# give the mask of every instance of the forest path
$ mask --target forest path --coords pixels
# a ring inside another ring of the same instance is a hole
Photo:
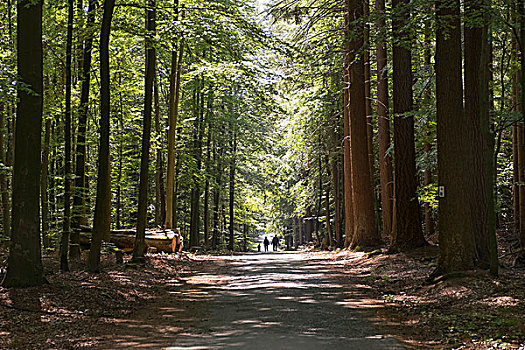
[[[357,349],[403,349],[393,338],[381,335],[368,319],[372,315],[371,311],[378,303],[365,298],[363,291],[364,286],[342,274],[337,262],[316,254],[273,252],[266,253],[205,258],[197,268],[171,281],[166,281],[167,295],[155,301],[146,309],[139,310],[129,319],[120,321],[112,335],[101,344],[101,348],[182,349]]]

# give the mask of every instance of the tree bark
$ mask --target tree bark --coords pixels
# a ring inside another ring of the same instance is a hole
[[[436,73],[437,133],[438,169],[438,183],[442,190],[442,195],[439,199],[439,219],[438,223],[440,255],[438,261],[438,265],[434,275],[443,274],[455,271],[468,270],[473,268],[475,259],[474,238],[470,226],[470,209],[465,190],[469,175],[464,166],[465,160],[464,153],[469,151],[464,140],[466,133],[464,129],[465,121],[463,105],[462,66],[460,9],[459,0],[437,0],[436,5],[436,18],[437,22],[435,67]]]
[[[45,281],[41,258],[39,201],[40,181],[40,169],[42,119],[43,105],[43,68],[42,35],[42,1],[21,0],[17,4],[17,62],[19,79],[26,87],[18,89],[18,98],[16,116],[15,145],[15,154],[13,176],[12,219],[12,232],[9,252],[7,273],[2,284],[6,288],[14,288],[42,285]]]
[[[155,74],[156,58],[155,44],[152,42],[155,35],[155,21],[156,19],[155,0],[148,0],[147,16],[146,25],[147,35],[145,43],[146,54],[145,73],[145,99],[143,126],[141,160],[139,183],[138,214],[137,223],[137,230],[132,259],[133,262],[140,263],[144,261],[144,246],[145,232],[147,225],[148,189],[149,167],[149,158],[151,131],[151,127],[153,95],[153,86]]]
[[[376,47],[377,65],[377,98],[378,130],[379,164],[381,195],[382,221],[383,233],[390,236],[392,232],[393,206],[393,182],[392,159],[391,155],[387,153],[390,147],[390,121],[388,113],[389,107],[388,77],[386,72],[387,64],[387,52],[386,41],[383,39],[378,42]],[[376,0],[375,4],[377,15],[377,28],[385,28],[385,0]]]
[[[350,123],[349,105],[350,103],[349,97],[350,79],[350,51],[349,18],[348,1],[345,0],[346,7],[345,16],[345,24],[346,28],[345,33],[345,52],[343,74],[343,108],[344,130],[344,172],[343,176],[344,182],[344,186],[343,190],[344,194],[344,213],[345,235],[345,240],[344,244],[345,248],[349,247],[353,238],[354,230],[353,202],[352,193],[352,169],[351,146]]]
[[[95,272],[99,270],[101,244],[103,239],[109,242],[109,237],[111,218],[111,189],[110,166],[110,78],[109,55],[109,41],[115,0],[104,0],[104,11],[102,21],[99,49],[100,55],[100,102],[101,106],[100,127],[100,138],[98,154],[98,170],[97,191],[92,240],[88,261],[88,267],[90,271]]]
[[[340,194],[339,164],[337,161],[338,156],[336,154],[332,160],[332,179],[333,185],[334,207],[334,226],[336,245],[338,248],[342,248],[344,243],[342,239],[341,227],[340,216],[341,211]]]
[[[489,63],[488,21],[481,11],[485,9],[486,0],[465,0],[465,19],[466,23],[464,31],[465,43],[465,63],[464,67],[465,81],[465,119],[467,123],[468,140],[472,142],[466,153],[468,157],[467,165],[471,172],[469,185],[473,187],[468,191],[469,195],[472,225],[472,230],[476,247],[476,265],[482,268],[489,268],[494,275],[498,274],[497,252],[495,230],[494,189],[494,138],[490,130],[488,73]]]
[[[518,0],[519,13],[520,17],[520,67],[521,71],[520,82],[521,87],[520,102],[522,118],[520,125],[518,137],[520,142],[519,151],[519,188],[520,224],[519,237],[521,248],[525,250],[525,123],[524,119],[525,113],[525,0]]]
[[[231,143],[232,156],[230,166],[229,192],[229,220],[230,218],[229,227],[229,250],[232,251],[234,250],[234,211],[235,189],[235,177],[236,163],[237,141],[237,133],[234,131],[232,131],[233,135]]]
[[[4,125],[4,121],[7,120],[6,115],[6,110],[4,102],[0,102],[0,162],[4,168],[0,170],[0,188],[2,204],[2,225],[3,233],[6,237],[10,237],[11,233],[11,219],[9,188],[8,176],[9,172],[7,168],[8,166],[6,159],[5,142],[4,142],[7,129]],[[43,231],[44,234],[48,231]],[[44,199],[42,197],[42,202]],[[43,245],[46,247],[46,244]]]
[[[65,143],[64,158],[64,206],[63,229],[60,247],[60,269],[63,271],[69,271],[68,253],[69,247],[69,239],[71,224],[71,136],[71,100],[72,78],[72,52],[73,30],[74,8],[74,4],[73,0],[68,0],[68,21],[67,28],[66,51],[66,77],[65,114],[64,139]]]
[[[407,38],[409,42],[394,44],[393,51],[393,98],[394,120],[394,153],[395,157],[394,198],[395,221],[392,232],[390,251],[407,251],[427,244],[422,233],[417,192],[417,176],[415,160],[414,118],[410,114],[413,109],[412,72],[411,53],[410,47],[412,39],[404,28],[410,19],[407,0],[393,0],[393,9],[397,14],[393,21],[393,31],[395,37]]]
[[[169,105],[169,118],[168,141],[167,177],[166,184],[166,228],[173,228],[175,218],[173,214],[174,210],[173,206],[174,200],[174,179],[175,157],[175,139],[176,133],[180,92],[182,61],[184,49],[184,40],[181,38],[179,45],[179,51],[177,57],[177,50],[172,50],[171,61],[170,86]],[[178,0],[176,0],[175,3],[176,10],[178,15]],[[175,19],[177,20],[177,15]]]
[[[89,91],[90,85],[92,53],[92,45],[94,33],[93,29],[97,4],[95,0],[90,0],[88,7],[88,15],[86,27],[87,33],[83,48],[81,91],[77,135],[76,155],[75,164],[75,189],[73,195],[73,213],[71,223],[73,228],[78,226],[87,224],[87,220],[85,204],[85,199],[87,195],[87,185],[85,169],[86,161],[86,130],[89,102]],[[71,231],[69,253],[71,259],[80,259],[80,249],[77,231]]]
[[[350,40],[349,51],[351,65],[349,70],[350,84],[349,95],[350,107],[349,111],[350,121],[351,160],[352,168],[352,190],[354,217],[354,229],[351,247],[370,247],[380,244],[380,240],[375,223],[373,187],[371,181],[368,152],[367,137],[367,124],[364,79],[363,38],[363,24],[359,24],[346,29],[354,32]],[[347,0],[349,23],[358,23],[363,21],[363,2],[359,0]]]
[[[166,215],[166,200],[164,184],[164,176],[163,172],[164,166],[162,151],[162,147],[158,146],[156,154],[156,194],[155,217],[155,222],[156,226],[164,226]],[[155,74],[154,95],[155,117],[156,135],[158,138],[162,138],[160,115],[158,80],[157,68]],[[159,144],[163,144],[161,140]]]

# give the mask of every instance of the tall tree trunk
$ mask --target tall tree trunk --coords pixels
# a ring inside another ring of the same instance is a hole
[[[525,250],[525,169],[525,123],[524,119],[525,113],[525,0],[518,0],[519,13],[520,19],[520,66],[521,74],[520,78],[521,86],[520,102],[522,118],[520,125],[518,137],[519,145],[519,184],[519,197],[520,225],[519,236],[521,248]]]
[[[181,76],[183,52],[184,52],[184,39],[180,39],[178,57],[176,49],[172,50],[171,61],[170,86],[169,105],[169,118],[168,141],[167,177],[166,182],[166,228],[173,228],[175,219],[173,213],[177,209],[173,208],[174,198],[174,179],[175,157],[175,142],[180,94]],[[178,15],[178,0],[175,0],[175,6]]]
[[[15,154],[13,176],[12,219],[12,232],[9,252],[7,273],[3,282],[4,288],[38,286],[45,282],[41,258],[39,201],[40,183],[40,166],[43,101],[42,97],[43,89],[42,15],[42,1],[21,0],[17,4],[17,63],[19,79],[24,85],[24,89],[19,84],[16,117],[15,144]]]
[[[232,151],[230,167],[229,192],[229,216],[230,220],[229,225],[229,250],[232,251],[234,250],[234,211],[235,189],[235,176],[236,164],[237,142],[237,133],[234,131],[232,131],[233,135],[232,134],[231,149]]]
[[[42,159],[41,182],[41,216],[42,234],[42,238],[43,248],[46,249],[50,247],[49,232],[50,227],[49,222],[49,206],[48,185],[49,163],[49,151],[51,131],[51,119],[47,118],[45,122],[45,130],[44,143],[42,151]]]
[[[162,148],[157,146],[156,163],[156,194],[155,217],[155,222],[156,226],[164,226],[166,215],[166,201],[164,183],[164,177],[163,172],[164,166],[162,152]],[[159,94],[157,69],[155,75],[154,94],[155,118],[156,136],[162,140],[161,124],[160,117]]]
[[[137,225],[137,230],[133,250],[132,262],[142,263],[144,259],[144,250],[145,232],[147,224],[148,190],[149,166],[149,158],[151,131],[151,123],[153,96],[153,86],[155,74],[156,58],[156,53],[153,41],[155,34],[155,21],[156,19],[155,0],[148,0],[146,25],[147,35],[145,43],[146,54],[145,71],[145,99],[142,140],[141,161],[139,184],[138,212]]]
[[[194,95],[195,105],[195,112],[196,116],[195,123],[195,136],[193,146],[194,157],[196,164],[196,173],[193,174],[193,187],[191,191],[191,208],[190,231],[190,247],[195,247],[200,245],[200,206],[201,186],[199,173],[200,173],[202,165],[202,145],[204,126],[204,118],[202,101],[204,101],[203,97],[204,81],[203,77],[196,80],[196,86]]]
[[[372,184],[374,183],[375,161],[374,157],[373,134],[373,116],[371,92],[371,68],[370,53],[369,49],[370,45],[370,27],[369,22],[370,8],[370,4],[369,0],[363,0],[364,10],[365,25],[364,32],[364,46],[363,50],[364,70],[365,105],[365,110],[367,121],[367,140],[369,164],[370,168],[370,173]]]
[[[87,185],[85,168],[86,162],[86,129],[88,113],[92,54],[92,45],[94,33],[93,29],[97,4],[95,0],[89,0],[88,17],[86,26],[87,32],[83,48],[81,91],[77,135],[76,155],[75,164],[75,188],[73,196],[73,213],[71,222],[72,226],[77,228],[81,225],[87,225],[87,220],[85,204],[85,199],[87,195]],[[70,237],[70,252],[69,250],[70,259],[80,259],[79,231],[73,230]]]
[[[351,65],[349,73],[350,77],[349,99],[350,103],[350,131],[352,178],[352,190],[354,217],[354,231],[351,246],[369,247],[378,245],[380,241],[375,222],[373,189],[371,181],[367,141],[367,125],[364,80],[363,37],[363,25],[357,25],[346,29],[354,31],[350,41],[349,53]],[[359,0],[347,0],[348,5],[349,23],[358,23],[363,20],[363,2]]]
[[[417,176],[415,160],[414,118],[410,113],[413,109],[412,74],[411,52],[410,48],[412,38],[404,29],[410,18],[408,0],[393,0],[393,7],[397,14],[393,22],[394,37],[408,38],[408,42],[394,44],[393,51],[393,98],[394,120],[394,143],[395,165],[394,191],[395,201],[394,207],[396,219],[393,228],[390,249],[394,251],[407,251],[422,246],[426,244],[422,231],[417,193]]]
[[[220,227],[220,220],[219,216],[220,210],[220,205],[222,182],[222,153],[220,148],[216,146],[216,141],[214,141],[214,156],[213,162],[216,166],[215,173],[215,183],[213,191],[214,195],[213,203],[213,227],[212,248],[214,251],[217,247]]]
[[[354,225],[352,189],[352,169],[351,146],[350,123],[350,117],[349,110],[350,102],[349,98],[350,78],[350,35],[349,31],[350,21],[349,16],[348,1],[345,0],[346,7],[345,16],[345,24],[346,28],[345,33],[345,51],[343,77],[343,108],[344,130],[344,172],[343,176],[344,182],[344,186],[343,190],[344,194],[344,212],[345,238],[344,247],[349,247],[353,238],[354,230]]]
[[[8,179],[8,175],[9,173],[7,169],[6,156],[4,137],[7,133],[8,128],[4,127],[4,121],[7,120],[6,115],[7,115],[5,105],[3,102],[0,102],[0,163],[4,165],[4,169],[0,170],[0,188],[2,204],[2,225],[3,233],[6,237],[10,237],[11,228],[10,215],[11,217],[10,209],[10,205]],[[47,232],[48,231],[43,230],[44,238]],[[45,240],[44,247],[47,247]],[[42,202],[44,199],[42,197]],[[44,153],[45,147],[43,151]],[[43,209],[43,202],[42,207]]]
[[[429,236],[433,235],[435,231],[434,228],[434,221],[432,213],[432,208],[428,202],[424,204],[424,218],[426,234]],[[430,32],[430,26],[425,27],[425,34],[424,63],[425,69],[430,73],[431,65],[431,54],[430,49],[431,45]],[[423,170],[423,182],[424,186],[430,186],[433,182],[433,175],[431,170],[428,167]],[[428,155],[432,149],[430,142],[425,145],[424,152]],[[431,94],[430,88],[426,88],[424,94],[426,100],[431,98],[430,94]],[[427,134],[430,134],[430,131],[427,131]]]
[[[469,151],[464,140],[466,134],[464,129],[465,121],[463,106],[462,67],[460,8],[459,0],[437,0],[436,5],[436,17],[437,23],[435,68],[436,72],[437,129],[438,173],[438,182],[441,192],[439,200],[439,219],[438,223],[440,255],[437,268],[433,274],[438,275],[460,270],[473,269],[475,258],[474,239],[470,225],[470,212],[469,203],[465,194],[465,185],[470,175],[464,167],[465,158],[464,153]]]
[[[210,190],[210,186],[209,179],[207,176],[205,181],[204,196],[204,247],[206,250],[209,249],[210,217],[209,204]],[[211,150],[211,125],[208,126],[207,141],[207,151],[206,170],[210,166]]]
[[[60,248],[60,269],[63,271],[69,271],[68,257],[71,213],[71,100],[72,78],[72,52],[73,30],[74,4],[73,0],[68,0],[68,21],[67,28],[66,51],[66,81],[65,112],[65,126],[64,139],[65,143],[64,158],[64,208],[63,229]]]
[[[519,183],[520,185],[519,176],[519,172],[520,166],[518,161],[519,149],[519,139],[521,123],[518,121],[514,121],[512,128],[513,162],[513,209],[514,231],[516,235],[519,235],[520,229],[520,210]],[[518,113],[520,112],[519,103],[519,95],[520,73],[519,71],[513,75],[512,96],[512,111]],[[519,58],[519,52],[516,38],[513,36],[512,45],[512,55],[518,62]]]
[[[330,186],[326,186],[325,201],[325,217],[326,227],[328,239],[328,245],[329,247],[333,245],[333,240],[331,227],[330,222]],[[330,164],[329,157],[330,156],[326,155],[325,160],[326,164],[325,164],[327,171],[328,177],[330,177]]]
[[[99,49],[100,55],[100,101],[101,105],[100,118],[100,138],[98,154],[98,168],[97,191],[91,246],[88,261],[88,269],[93,272],[99,271],[101,243],[104,238],[108,239],[110,229],[111,217],[111,189],[110,166],[110,78],[109,55],[109,41],[115,0],[104,0],[104,11],[102,21]]]
[[[486,0],[465,0],[465,27],[464,31],[465,63],[464,70],[465,78],[465,119],[467,123],[468,140],[473,142],[466,152],[468,159],[467,165],[471,172],[471,191],[468,191],[470,203],[472,226],[476,248],[476,264],[482,268],[490,268],[492,273],[498,275],[497,251],[495,233],[494,189],[494,139],[490,130],[488,73],[489,63],[488,22],[482,11],[485,7]]]
[[[381,195],[382,219],[383,233],[390,236],[392,232],[393,208],[393,182],[392,159],[391,155],[387,153],[390,147],[390,135],[389,102],[388,78],[386,70],[387,66],[387,49],[385,39],[381,38],[376,47],[377,65],[377,98],[378,130],[379,164]],[[375,4],[377,15],[377,28],[385,28],[385,0],[376,0]]]

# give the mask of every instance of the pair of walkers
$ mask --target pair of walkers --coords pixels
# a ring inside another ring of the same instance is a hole
[[[277,251],[279,244],[279,240],[277,236],[274,236],[272,239],[272,241],[273,251]],[[264,246],[265,253],[266,252],[268,251],[268,247],[270,243],[270,242],[266,236],[263,242]]]

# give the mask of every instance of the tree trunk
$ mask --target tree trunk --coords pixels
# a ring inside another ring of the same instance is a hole
[[[195,111],[196,116],[195,123],[195,136],[193,146],[193,153],[196,164],[196,173],[193,174],[193,187],[191,191],[191,208],[190,231],[190,247],[195,247],[200,245],[200,206],[201,186],[199,172],[200,174],[202,163],[202,144],[204,125],[204,118],[202,102],[203,102],[203,98],[204,80],[200,78],[196,82],[195,93],[194,91]]]
[[[368,152],[367,137],[367,125],[364,80],[363,37],[363,27],[359,25],[346,29],[354,31],[350,41],[349,52],[351,65],[349,73],[350,79],[349,97],[350,105],[349,115],[350,119],[350,131],[352,178],[352,190],[354,217],[354,229],[351,247],[369,247],[378,245],[380,240],[375,223],[373,187],[371,181]],[[348,5],[349,23],[361,22],[363,18],[363,2],[359,0],[347,0]]]
[[[145,68],[145,95],[144,99],[145,103],[144,110],[141,159],[139,183],[137,230],[132,259],[133,262],[140,263],[144,261],[144,247],[145,231],[147,226],[148,192],[149,166],[149,158],[151,131],[151,123],[153,96],[153,87],[155,74],[156,58],[156,53],[152,38],[155,36],[155,22],[156,18],[155,4],[155,0],[149,0],[148,2],[146,26],[147,34],[145,42],[146,57]]]
[[[439,199],[439,219],[438,223],[440,255],[437,268],[434,274],[445,274],[453,271],[468,270],[473,268],[475,259],[474,239],[470,225],[470,212],[469,203],[465,194],[465,185],[470,175],[464,165],[465,159],[464,153],[469,151],[464,140],[466,135],[464,129],[465,121],[463,105],[460,5],[458,0],[437,0],[436,5],[436,15],[437,23],[435,68],[436,72],[437,134],[438,168],[438,183],[441,189],[441,195]]]
[[[97,191],[92,239],[88,262],[88,267],[90,271],[95,272],[99,270],[101,244],[103,239],[109,242],[109,237],[111,218],[111,189],[110,166],[110,89],[109,44],[110,34],[115,0],[104,0],[104,10],[102,22],[99,48],[100,56],[100,100],[101,104],[100,129],[100,138],[98,156],[98,168]]]
[[[393,23],[394,36],[403,38],[408,37],[409,42],[395,44],[393,48],[393,98],[394,120],[394,150],[395,168],[394,189],[395,203],[394,207],[396,220],[392,232],[390,251],[407,251],[422,246],[426,244],[422,231],[417,193],[417,176],[415,160],[414,119],[410,113],[413,109],[412,74],[411,51],[409,47],[412,39],[404,28],[410,20],[407,0],[393,0],[393,8],[399,12]]]
[[[344,213],[345,235],[345,240],[344,244],[345,248],[350,246],[353,237],[354,231],[353,200],[352,195],[352,169],[351,146],[350,123],[349,105],[350,105],[349,95],[350,81],[350,47],[349,18],[348,1],[344,0],[347,8],[345,12],[345,23],[346,27],[345,34],[345,51],[343,77],[343,108],[344,130],[344,167],[343,182],[344,186],[343,190],[344,194]]]
[[[89,99],[92,53],[92,45],[94,33],[92,29],[94,24],[96,8],[97,7],[96,0],[90,0],[88,5],[87,34],[84,44],[83,50],[81,87],[81,91],[77,135],[76,155],[75,164],[75,187],[73,195],[73,204],[72,227],[77,227],[87,224],[87,220],[85,204],[85,199],[87,195],[87,184],[85,171],[86,159],[86,128],[88,115]],[[79,238],[76,230],[71,231],[69,253],[71,259],[79,259],[80,255]]]
[[[325,217],[326,227],[328,239],[328,245],[330,248],[333,244],[333,240],[331,227],[330,222],[330,186],[326,186],[325,201]],[[329,157],[327,154],[325,159],[326,163],[326,167],[329,178],[330,176],[330,164]]]
[[[24,85],[23,89],[19,84],[16,117],[15,144],[15,154],[13,175],[12,222],[12,232],[9,252],[7,273],[2,284],[6,288],[14,288],[42,285],[45,281],[41,258],[39,201],[40,181],[40,166],[43,101],[42,97],[43,89],[42,15],[42,1],[21,0],[17,4],[17,62],[19,79]]]
[[[520,226],[520,207],[519,186],[520,182],[519,177],[519,173],[520,165],[518,160],[520,141],[519,137],[520,133],[521,123],[518,121],[514,121],[512,128],[513,162],[513,207],[514,232],[519,238]],[[512,95],[512,111],[518,113],[520,112],[519,101],[520,101],[519,96],[520,72],[516,72],[513,76]],[[519,52],[516,38],[513,37],[512,45],[513,47],[513,58],[519,61]]]
[[[520,30],[521,53],[520,51],[521,87],[520,104],[521,108],[522,118],[520,125],[518,138],[520,143],[519,148],[519,183],[520,229],[519,237],[521,248],[525,250],[525,172],[525,123],[524,119],[525,111],[525,38],[525,0],[519,0]]]
[[[4,165],[4,169],[0,170],[0,188],[2,204],[2,226],[4,237],[10,237],[11,230],[10,209],[10,201],[8,181],[9,173],[7,169],[8,165],[6,161],[6,155],[4,137],[7,133],[7,129],[4,125],[4,121],[7,120],[5,104],[0,101],[0,163]],[[44,247],[48,247],[48,243],[46,238],[44,241]],[[43,229],[43,234],[47,239],[47,231]],[[45,147],[43,151],[44,153],[46,148]],[[47,138],[48,134],[46,134]]]
[[[65,122],[64,139],[65,143],[64,158],[64,206],[63,229],[60,247],[60,269],[63,271],[69,271],[68,257],[71,213],[71,100],[72,78],[72,50],[73,30],[74,4],[73,0],[68,0],[68,16],[66,50],[66,76],[65,115]]]
[[[232,156],[230,166],[229,192],[229,216],[230,220],[229,225],[229,250],[232,251],[234,250],[234,210],[235,188],[235,177],[236,163],[237,141],[237,136],[236,132],[232,130],[233,135],[231,143]]]
[[[490,130],[488,73],[489,65],[489,54],[487,18],[481,13],[486,0],[466,0],[465,17],[466,24],[464,31],[465,63],[464,67],[465,81],[465,119],[467,124],[468,140],[472,142],[466,153],[469,160],[466,164],[471,171],[471,179],[469,195],[472,224],[472,231],[475,236],[477,266],[485,269],[490,267],[491,273],[498,275],[497,251],[495,233],[494,189],[494,139]]]
[[[387,52],[386,41],[383,39],[378,42],[376,47],[377,65],[377,98],[378,130],[379,164],[381,195],[382,219],[383,234],[390,236],[392,232],[393,208],[393,182],[392,159],[391,155],[387,153],[390,147],[390,121],[388,113],[389,105],[388,79],[386,70],[387,66]],[[377,15],[377,28],[385,28],[385,0],[376,0],[375,4]]]
[[[370,27],[369,23],[370,7],[369,0],[363,0],[365,24],[364,33],[364,46],[363,50],[364,70],[365,105],[367,124],[367,140],[369,164],[370,168],[370,173],[372,184],[374,183],[375,162],[374,156],[373,135],[373,117],[371,91],[371,68],[370,53],[369,49],[370,45]],[[374,190],[373,186],[371,190]]]
[[[173,214],[176,210],[173,206],[174,201],[174,179],[175,157],[175,141],[180,93],[182,62],[184,47],[184,40],[180,39],[178,57],[177,56],[177,50],[172,50],[171,61],[170,86],[169,105],[169,118],[168,141],[167,177],[166,182],[166,228],[173,228],[175,218]],[[178,7],[178,0],[176,0],[175,4],[176,10]]]
[[[204,247],[206,250],[209,249],[210,243],[209,245],[210,221],[209,201],[210,193],[210,186],[209,179],[207,176],[205,181],[204,196]],[[211,125],[208,126],[207,141],[207,153],[206,168],[210,167],[211,149]]]
[[[341,211],[340,194],[339,168],[339,164],[337,161],[337,156],[336,154],[332,160],[332,179],[333,185],[334,207],[334,225],[336,245],[339,248],[343,247],[343,243],[341,231],[340,215]]]
[[[434,226],[434,219],[432,213],[432,209],[429,203],[425,203],[423,208],[424,210],[424,214],[425,230],[427,235],[429,236],[433,235],[435,231]],[[427,71],[430,71],[431,67],[431,54],[430,49],[431,43],[430,34],[430,26],[425,27],[425,37],[424,60],[424,65]],[[431,169],[427,168],[423,172],[423,183],[425,187],[430,186],[433,182],[433,175]],[[430,143],[425,144],[424,153],[429,154],[432,149],[432,147]],[[431,93],[430,88],[426,88],[424,94],[426,99],[431,99]],[[427,135],[430,135],[430,131],[431,130],[427,131]]]
[[[166,216],[166,202],[163,171],[164,167],[162,151],[162,147],[157,147],[156,162],[156,194],[155,217],[155,224],[159,227],[164,225]],[[160,117],[159,94],[157,68],[155,75],[154,94],[155,118],[156,136],[162,140],[161,124]],[[161,140],[159,144],[163,144]]]

